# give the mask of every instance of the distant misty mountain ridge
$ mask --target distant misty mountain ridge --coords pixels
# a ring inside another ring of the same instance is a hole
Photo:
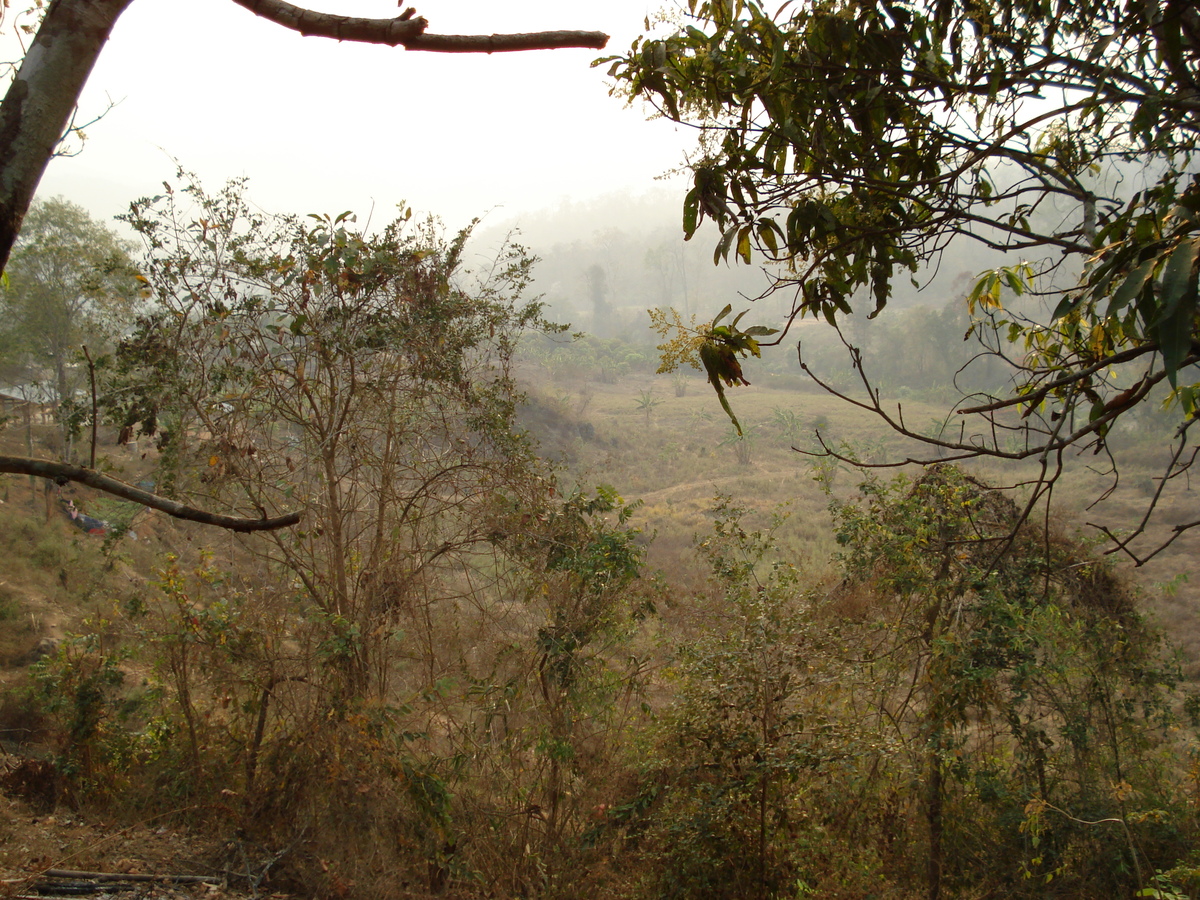
[[[484,218],[476,238],[485,249],[511,233],[538,258],[533,291],[542,294],[553,315],[577,328],[605,336],[622,336],[635,341],[652,340],[644,310],[654,307],[673,307],[703,323],[728,303],[744,308],[761,295],[770,283],[760,266],[731,261],[714,264],[713,253],[720,234],[713,228],[704,228],[688,243],[682,238],[682,188],[658,186],[642,193],[616,192],[581,202],[565,200],[556,208],[504,219],[501,209]],[[1005,256],[966,239],[957,240],[943,253],[938,265],[909,276],[901,271],[893,281],[889,310],[902,310],[916,306],[941,307],[967,293],[977,272],[1004,264]],[[775,296],[756,300],[753,316],[768,324],[783,314],[791,298],[786,289]],[[866,299],[855,312],[869,313],[873,305]]]

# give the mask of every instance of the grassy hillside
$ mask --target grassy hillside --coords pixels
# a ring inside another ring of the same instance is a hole
[[[867,414],[826,393],[799,374],[764,374],[751,386],[729,391],[730,400],[747,436],[739,442],[708,383],[696,372],[670,376],[630,374],[606,380],[561,374],[533,366],[525,372],[532,398],[526,419],[551,457],[561,460],[579,484],[610,483],[628,500],[643,501],[634,521],[651,537],[649,560],[685,584],[695,563],[691,550],[696,536],[708,532],[714,497],[725,494],[760,512],[763,522],[778,508],[790,517],[779,533],[779,547],[787,559],[820,579],[836,550],[826,495],[818,481],[832,485],[834,496],[849,497],[871,470],[885,478],[900,470],[915,476],[917,468],[866,470],[818,458],[817,430],[829,446],[850,451],[866,463],[884,463],[930,451],[887,430]],[[1089,521],[1135,523],[1143,514],[1167,449],[1157,433],[1113,435],[1126,461],[1116,488],[1099,502],[1113,482],[1100,461],[1090,456],[1066,459],[1067,470],[1053,494],[1050,518],[1089,541],[1102,539]],[[1123,563],[1144,593],[1144,604],[1180,649],[1188,676],[1200,679],[1200,581],[1189,580],[1200,557],[1200,530],[1192,530],[1139,569]],[[1178,480],[1168,485],[1146,543],[1165,539],[1174,525],[1194,520],[1197,494],[1192,484]],[[980,478],[999,487],[1036,477],[1037,465],[980,460],[966,467]],[[918,424],[940,421],[946,406],[909,399],[902,404],[907,421]],[[1022,500],[1027,493],[1018,487],[1011,496]]]

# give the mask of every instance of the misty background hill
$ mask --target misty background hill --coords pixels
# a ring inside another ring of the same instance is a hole
[[[728,302],[741,309],[756,299],[756,320],[776,325],[791,301],[788,292],[759,300],[769,283],[757,260],[751,267],[734,261],[714,263],[713,253],[720,234],[709,222],[691,241],[683,241],[681,187],[660,185],[642,192],[615,192],[585,201],[563,201],[559,206],[517,216],[505,216],[502,207],[483,216],[474,242],[483,257],[510,234],[540,259],[534,270],[534,290],[543,295],[552,317],[600,337],[619,337],[636,342],[651,342],[646,309],[672,307],[705,323]],[[950,300],[962,297],[979,271],[1014,261],[969,240],[959,240],[946,250],[938,267],[896,279],[886,315],[918,306],[942,307]]]

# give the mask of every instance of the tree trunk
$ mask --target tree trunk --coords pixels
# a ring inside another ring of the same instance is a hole
[[[132,0],[52,0],[35,38],[0,107],[0,209],[0,271],[6,265],[19,229],[41,178],[67,126],[84,85],[116,21]]]
[[[943,778],[941,754],[941,735],[940,728],[928,752],[928,773],[926,814],[929,840],[929,854],[927,863],[928,881],[927,896],[929,900],[940,900],[943,863]]]
[[[61,441],[61,457],[65,462],[74,463],[74,441],[71,427],[67,419],[68,411],[65,405],[68,399],[69,390],[65,354],[57,354],[54,362],[57,402],[55,408],[55,418],[59,429]]]

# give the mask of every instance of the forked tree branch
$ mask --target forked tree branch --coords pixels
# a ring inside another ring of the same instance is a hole
[[[976,414],[994,430],[990,443],[967,441],[961,432],[959,440],[946,439],[917,431],[906,424],[900,403],[894,416],[883,407],[878,389],[873,386],[864,369],[860,351],[849,343],[838,328],[834,328],[849,352],[852,367],[870,399],[864,402],[840,391],[814,373],[797,350],[801,369],[825,392],[882,420],[893,432],[938,450],[938,456],[905,455],[880,462],[866,462],[830,446],[818,430],[815,435],[821,450],[791,449],[807,457],[831,459],[861,469],[899,468],[910,465],[926,466],[985,458],[994,458],[1018,461],[1036,458],[1041,472],[1029,483],[1034,488],[1017,521],[1024,522],[1032,513],[1035,506],[1052,489],[1063,473],[1062,454],[1091,434],[1097,439],[1096,452],[1105,447],[1104,432],[1125,411],[1145,401],[1151,389],[1166,378],[1165,372],[1147,373],[1131,389],[1113,398],[1098,417],[1064,435],[1071,416],[1052,417],[1052,424],[1024,449],[1002,450],[998,442],[996,413],[1020,403],[1041,403],[1052,389],[1067,389],[1078,395],[1080,383],[1104,365],[1130,361],[1158,347],[1157,342],[1117,353],[1095,367],[1088,367],[1048,383],[1027,395],[956,410],[961,415]],[[1200,447],[1191,446],[1191,458],[1183,462],[1183,455],[1189,448],[1186,439],[1187,432],[1200,418],[1187,419],[1175,435],[1178,443],[1137,526],[1128,534],[1118,535],[1102,524],[1088,522],[1112,542],[1103,554],[1124,553],[1137,567],[1147,563],[1190,529],[1200,528],[1200,519],[1178,524],[1148,552],[1139,555],[1130,548],[1134,541],[1145,534],[1168,480],[1190,470],[1200,457]],[[1200,353],[1192,352],[1182,365],[1200,364]]]
[[[353,41],[404,47],[408,49],[452,53],[486,53],[568,48],[604,49],[609,36],[596,31],[555,31],[519,34],[490,35],[432,35],[424,33],[429,23],[422,17],[414,16],[411,9],[393,19],[375,19],[323,13],[296,6],[283,0],[232,0],[237,4],[270,21],[306,36],[320,36],[342,41]]]
[[[52,479],[59,482],[72,481],[87,485],[112,495],[158,510],[174,517],[243,533],[280,529],[297,524],[301,518],[300,512],[271,518],[246,518],[210,513],[145,491],[90,469],[65,463],[21,457],[0,456],[0,473],[27,475]]]

